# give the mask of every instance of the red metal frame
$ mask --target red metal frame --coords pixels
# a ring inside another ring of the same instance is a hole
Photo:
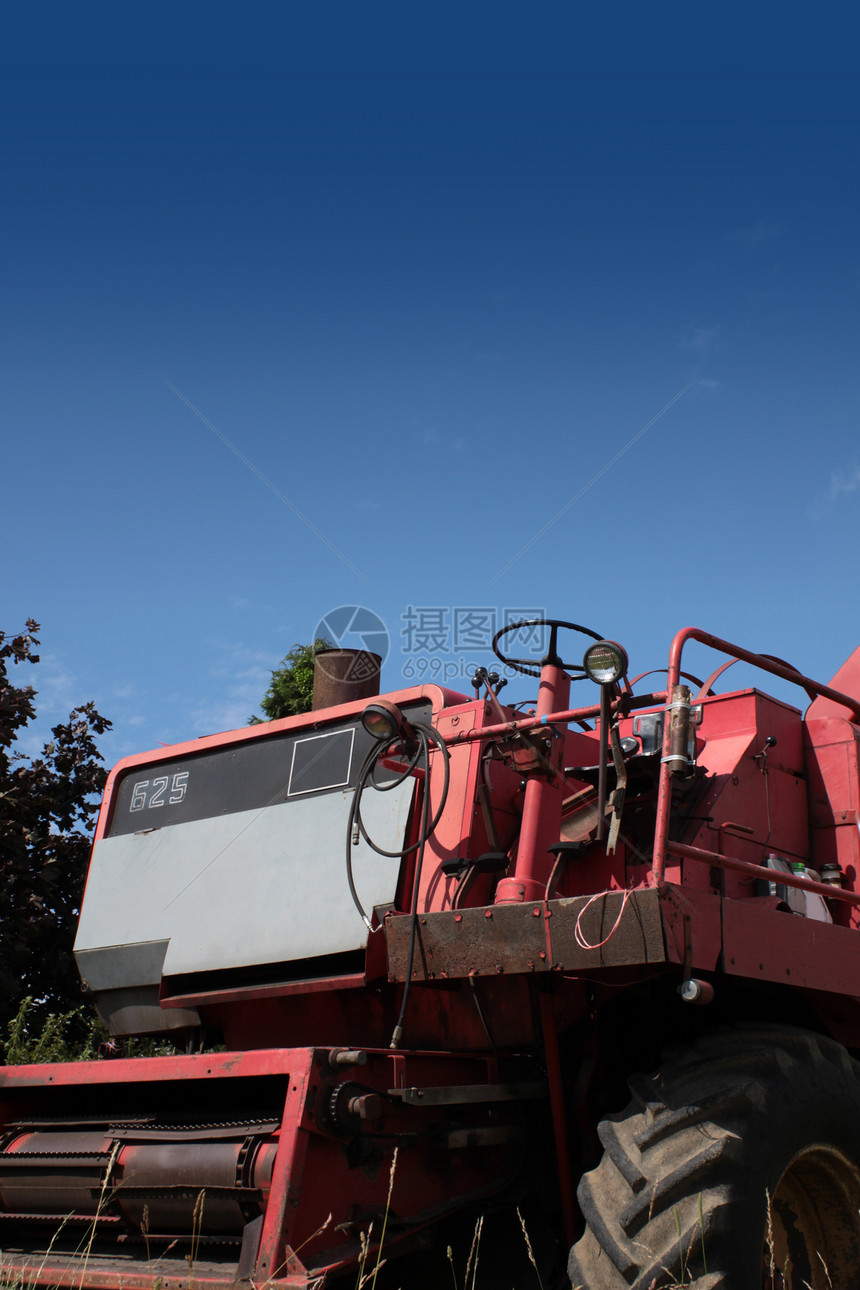
[[[720,652],[734,657],[799,686],[805,690],[830,699],[849,709],[860,722],[860,701],[830,687],[803,675],[787,665],[752,652],[694,627],[688,627],[675,634],[670,651],[668,669],[667,692],[670,696],[679,680],[683,647],[690,640],[696,640]],[[669,815],[671,806],[671,769],[665,758],[669,752],[669,722],[664,729],[664,760],[660,770],[656,827],[652,868],[653,881],[658,884],[664,879],[668,844]]]
[[[307,1145],[307,1135],[299,1131],[307,1115],[308,1087],[313,1071],[315,1055],[313,1049],[264,1049],[237,1053],[218,1053],[156,1058],[6,1067],[0,1073],[0,1137],[4,1125],[14,1118],[15,1104],[11,1095],[31,1093],[38,1099],[38,1090],[49,1090],[54,1097],[61,1096],[63,1088],[179,1084],[276,1075],[288,1077],[284,1109],[278,1134],[279,1145],[274,1166],[256,1265],[256,1277],[286,1286],[305,1287],[308,1279],[303,1269],[287,1254],[285,1214],[289,1196],[293,1194],[295,1174]],[[38,1269],[6,1252],[3,1265],[8,1276],[20,1272],[28,1284],[56,1286],[86,1285],[114,1290],[124,1287],[150,1290],[154,1279],[174,1290],[188,1285],[188,1276],[174,1274],[100,1268],[98,1259],[93,1255],[91,1267],[82,1270],[80,1261],[46,1253]],[[233,1277],[219,1277],[209,1268],[195,1270],[193,1280],[212,1285],[231,1284]]]
[[[691,639],[799,686],[809,694],[826,698],[846,709],[860,722],[860,700],[804,675],[785,663],[745,649],[695,627],[687,627],[676,633],[671,646],[666,690],[631,699],[626,696],[621,702],[626,712],[653,707],[668,700],[680,678],[683,646]],[[522,837],[529,840],[518,856],[515,874],[504,882],[513,899],[539,899],[546,889],[534,877],[540,844],[551,831],[545,824],[547,798],[552,796],[545,779],[534,779],[529,783],[523,813]],[[773,879],[773,873],[764,867],[731,861],[717,853],[687,848],[684,852],[667,839],[671,804],[671,774],[669,764],[664,760],[660,772],[651,880],[658,885],[665,880],[666,854],[673,854],[728,868],[744,865],[743,872]],[[600,703],[577,708],[553,711],[548,703],[532,716],[457,732],[446,740],[451,745],[509,736],[518,732],[527,733],[543,726],[566,726],[572,722],[600,718]],[[805,878],[792,876],[789,885],[821,893],[822,885]],[[829,887],[824,893],[850,903],[859,903],[854,894]],[[664,759],[669,754],[670,727],[667,721],[664,730]],[[555,698],[554,678],[546,693]],[[524,895],[512,894],[519,888]]]
[[[509,1116],[465,1095],[456,1106],[391,1101],[387,1090],[415,1086],[425,1089],[494,1085],[499,1079],[497,1060],[493,1055],[366,1052],[364,1065],[340,1072],[330,1066],[328,1049],[283,1048],[215,1054],[13,1067],[0,1071],[0,1144],[5,1143],[4,1128],[23,1117],[54,1118],[75,1088],[142,1088],[138,1098],[158,1101],[154,1089],[163,1088],[171,1106],[183,1098],[193,1119],[201,1080],[223,1082],[228,1105],[232,1080],[275,1075],[286,1079],[280,1126],[272,1136],[277,1146],[259,1234],[241,1255],[253,1284],[305,1288],[326,1274],[353,1266],[358,1252],[357,1232],[368,1230],[369,1214],[382,1212],[387,1202],[394,1147],[400,1144],[401,1170],[394,1178],[393,1208],[401,1225],[389,1224],[385,1249],[392,1248],[461,1203],[465,1195],[486,1199],[508,1183],[512,1164],[520,1152],[515,1139],[480,1149],[468,1145],[469,1135],[494,1131],[486,1126],[511,1124]],[[28,1284],[71,1287],[85,1284],[110,1290],[150,1288],[155,1280],[170,1290],[188,1290],[189,1272],[182,1259],[158,1260],[150,1271],[144,1262],[110,1254],[89,1236],[81,1244],[93,1250],[88,1260],[61,1248],[18,1255],[6,1247],[3,1275],[26,1277]],[[383,1106],[377,1135],[379,1163],[367,1168],[346,1167],[351,1134],[330,1118],[330,1102],[343,1080],[356,1080],[359,1089],[376,1090]],[[191,1271],[193,1281],[212,1286],[233,1285],[236,1259],[218,1268],[204,1257]],[[463,1146],[439,1147],[439,1139],[457,1125],[462,1126]],[[369,1238],[373,1259],[382,1234],[378,1222]],[[456,1169],[459,1187],[452,1191],[448,1174]],[[106,1221],[100,1214],[92,1222],[92,1233]]]
[[[554,773],[529,777],[526,786],[515,874],[498,882],[495,902],[539,900],[545,894],[548,875],[551,863],[548,859],[548,848],[559,839],[563,795],[560,782],[565,738],[560,737],[554,755],[547,757],[547,769]],[[559,706],[569,701],[570,679],[561,666],[546,664],[542,667],[535,719],[540,724]]]

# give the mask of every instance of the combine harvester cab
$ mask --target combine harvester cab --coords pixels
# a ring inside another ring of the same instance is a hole
[[[535,677],[539,698],[529,714],[503,706],[484,677],[471,698],[429,684],[377,698],[371,686],[331,694],[314,712],[125,759],[108,778],[74,950],[83,980],[112,1035],[172,1037],[185,1054],[5,1069],[0,1074],[0,1243],[7,1275],[45,1286],[152,1287],[355,1284],[357,1269],[431,1244],[439,1222],[536,1197],[556,1226],[573,1283],[597,1290],[650,1286],[685,1274],[691,1286],[786,1287],[825,1289],[814,1251],[826,1257],[834,1286],[860,1284],[860,1081],[847,1050],[860,1046],[860,971],[857,951],[860,665],[855,655],[830,686],[693,628],[674,638],[664,690],[634,694],[623,648],[578,625],[557,620],[519,625],[548,632],[542,666],[502,654],[507,628],[493,643],[503,661]],[[690,638],[800,686],[813,700],[807,715],[752,688],[721,695],[681,671],[682,648]],[[581,663],[564,661],[571,629],[590,641]],[[583,680],[588,703],[570,707],[571,682]]]

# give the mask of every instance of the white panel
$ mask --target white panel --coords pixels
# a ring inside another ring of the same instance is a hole
[[[363,948],[368,933],[351,899],[346,878],[345,853],[347,821],[353,793],[352,789],[214,818],[104,839],[94,849],[75,947],[76,951],[169,938],[163,973],[170,975],[293,960]],[[411,779],[389,792],[365,791],[361,811],[370,835],[386,850],[402,848],[414,784]],[[362,840],[352,849],[356,886],[365,909],[394,900],[400,861],[379,856]]]

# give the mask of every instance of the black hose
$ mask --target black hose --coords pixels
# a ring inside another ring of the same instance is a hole
[[[384,743],[378,742],[370,749],[360,770],[349,814],[346,837],[346,870],[351,897],[368,930],[373,931],[373,926],[362,905],[355,886],[352,858],[353,834],[356,824],[361,835],[372,849],[384,857],[400,860],[417,851],[415,890],[417,890],[424,845],[437,827],[446,803],[450,781],[450,754],[444,741],[429,724],[414,722],[412,728],[418,736],[416,749],[405,767],[400,770],[391,781],[381,785],[374,782],[373,775],[380,758],[398,745],[406,742],[401,738]],[[417,768],[423,759],[424,793],[418,839],[413,844],[398,851],[389,851],[377,845],[369,835],[361,817],[361,797],[370,783],[377,791],[389,791],[401,783]],[[429,755],[431,742],[440,751],[443,761],[443,779],[440,803],[431,820],[428,821],[430,792],[430,770]]]
[[[400,1010],[389,1045],[390,1050],[398,1048],[401,1040],[410,991],[417,929],[417,919],[421,872],[423,867],[424,849],[428,837],[427,826],[427,819],[429,812],[429,755],[427,761],[427,775],[422,803],[422,809],[420,831],[421,843],[416,860],[413,881],[413,888],[408,956]]]
[[[444,741],[430,725],[416,722],[411,725],[419,738],[419,751],[393,781],[384,785],[372,784],[379,791],[389,791],[404,780],[418,765],[423,752],[425,787],[429,796],[429,743],[432,742],[441,753],[443,760],[443,781],[440,802],[426,830],[426,837],[432,836],[445,808],[450,778],[450,754]],[[384,857],[400,859],[418,850],[426,839],[423,828],[415,843],[408,847],[395,851],[389,851],[377,845],[366,831],[361,815],[361,797],[368,783],[372,781],[373,771],[380,756],[391,748],[393,744],[389,743],[382,749],[372,749],[362,768],[353,801],[354,809],[350,825],[358,825],[361,835],[372,849]],[[351,845],[352,827],[349,836]]]
[[[346,866],[350,895],[369,932],[374,930],[356,891],[352,861],[353,832],[357,824],[361,835],[372,849],[384,857],[402,859],[417,851],[413,877],[409,945],[405,980],[400,1010],[390,1043],[390,1048],[397,1048],[400,1042],[409,998],[417,930],[418,905],[425,847],[444,811],[450,784],[450,754],[445,743],[431,725],[415,722],[411,728],[417,736],[417,748],[405,766],[386,784],[377,784],[373,776],[380,757],[404,741],[402,737],[395,741],[379,742],[371,748],[360,770],[348,820],[346,850]],[[424,785],[418,839],[413,844],[398,851],[389,851],[376,844],[367,832],[361,817],[361,798],[369,783],[378,791],[388,791],[401,783],[418,767],[423,761]],[[430,743],[440,751],[443,763],[443,777],[440,801],[435,814],[430,819]]]

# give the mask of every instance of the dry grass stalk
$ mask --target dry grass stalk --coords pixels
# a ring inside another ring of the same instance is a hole
[[[367,1278],[370,1274],[365,1275],[365,1271],[370,1249],[370,1240],[373,1230],[373,1223],[371,1222],[366,1232],[359,1232],[359,1256],[357,1277],[356,1284],[356,1290],[361,1290]]]
[[[464,1284],[467,1290],[469,1285],[469,1275],[472,1271],[471,1290],[475,1290],[480,1244],[484,1218],[482,1214],[477,1221],[467,1262]]]
[[[453,1252],[450,1243],[447,1247],[446,1254],[449,1265],[454,1286],[454,1290],[459,1290],[454,1264]]]
[[[123,1145],[121,1141],[116,1141],[111,1151],[100,1190],[96,1211],[89,1229],[89,1234],[81,1272],[80,1288],[83,1284],[99,1219],[104,1207],[106,1190],[118,1155]]]
[[[384,1262],[382,1255],[388,1219],[390,1211],[399,1148],[395,1147],[392,1157],[390,1169],[388,1192],[377,1254],[377,1260],[373,1272],[368,1278],[372,1290],[375,1290],[377,1276]]]
[[[299,1245],[293,1248],[293,1253],[297,1254],[311,1241],[315,1239],[323,1233],[333,1222],[333,1215],[331,1212],[321,1225],[313,1232]]]
[[[199,1250],[199,1246],[202,1227],[203,1214],[205,1203],[205,1189],[199,1192],[192,1213],[192,1229],[190,1254],[186,1256],[189,1267],[189,1285],[193,1285],[193,1271]]]
[[[544,1290],[543,1284],[538,1267],[527,1229],[525,1222],[518,1206],[516,1212],[518,1217],[525,1242],[529,1260],[534,1268],[540,1290]]]

